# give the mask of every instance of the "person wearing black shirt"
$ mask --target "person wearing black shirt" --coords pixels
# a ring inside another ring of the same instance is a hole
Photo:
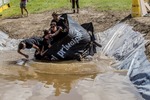
[[[62,38],[60,36],[59,34],[61,34],[62,28],[57,26],[56,23],[57,22],[52,22],[50,26],[51,26],[49,30],[45,30],[44,33],[42,44],[42,49],[40,53],[41,56],[45,56],[44,55],[51,46]]]
[[[62,33],[63,29],[61,26],[57,26],[56,22],[52,22],[51,25],[50,29],[49,29],[51,34],[49,34],[49,37],[52,38],[51,44],[53,44],[57,42],[63,38],[64,37],[64,33],[63,32]]]
[[[18,46],[18,53],[26,57],[27,58],[29,58],[29,56],[21,51],[21,50],[35,48],[38,52],[36,53],[40,53],[40,47],[43,40],[41,39],[43,38],[37,37],[31,37],[33,38],[26,39],[20,42]]]
[[[44,34],[42,44],[42,46],[40,54],[42,57],[48,49],[49,48],[51,47],[51,43],[52,39],[49,35],[51,34],[49,30],[44,30]]]
[[[56,24],[57,26],[62,28],[63,30],[63,32],[68,32],[69,28],[68,29],[68,24],[66,19],[62,17],[58,16],[59,15],[55,12],[53,12],[52,14],[53,20],[52,18],[51,24],[52,22],[56,22]]]

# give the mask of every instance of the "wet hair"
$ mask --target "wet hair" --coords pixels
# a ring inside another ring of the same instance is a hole
[[[49,34],[49,30],[43,30],[44,34],[45,35]]]
[[[57,23],[54,21],[52,21],[50,25],[51,27],[51,25],[55,25],[56,27]]]
[[[18,46],[19,51],[20,50],[24,48],[24,45],[21,41]]]
[[[45,36],[49,34],[49,30],[43,30],[44,33],[43,38],[45,38]]]
[[[58,15],[55,11],[54,13],[53,11],[52,16],[58,16]]]

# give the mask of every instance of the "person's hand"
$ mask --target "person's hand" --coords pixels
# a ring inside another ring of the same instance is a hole
[[[36,55],[40,54],[40,51],[38,51],[37,50]]]
[[[55,34],[49,34],[49,36],[50,38],[55,36]]]
[[[51,48],[52,45],[50,44],[49,43],[48,48]]]
[[[69,30],[65,28],[63,31],[63,32],[67,32]]]
[[[27,58],[29,58],[29,56],[27,55],[23,55]]]
[[[64,29],[61,27],[59,27],[59,31],[62,31]]]

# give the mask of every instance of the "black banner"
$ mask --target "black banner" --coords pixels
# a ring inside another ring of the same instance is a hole
[[[90,35],[83,27],[73,20],[72,19],[70,16],[66,15],[65,16],[67,19],[69,26],[69,32],[63,36],[63,33],[59,33],[62,34],[61,37],[63,39],[61,39],[52,45],[52,47],[48,49],[48,50],[45,54],[49,59],[50,60],[65,60],[76,59],[77,56],[81,54],[82,55],[83,51],[84,53],[86,49],[89,45],[91,41],[91,39]]]

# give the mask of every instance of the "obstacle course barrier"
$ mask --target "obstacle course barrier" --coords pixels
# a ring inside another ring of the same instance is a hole
[[[146,15],[147,15],[150,10],[150,5],[149,7],[148,1],[140,0],[132,0],[132,15],[131,13],[132,17],[142,17]]]

